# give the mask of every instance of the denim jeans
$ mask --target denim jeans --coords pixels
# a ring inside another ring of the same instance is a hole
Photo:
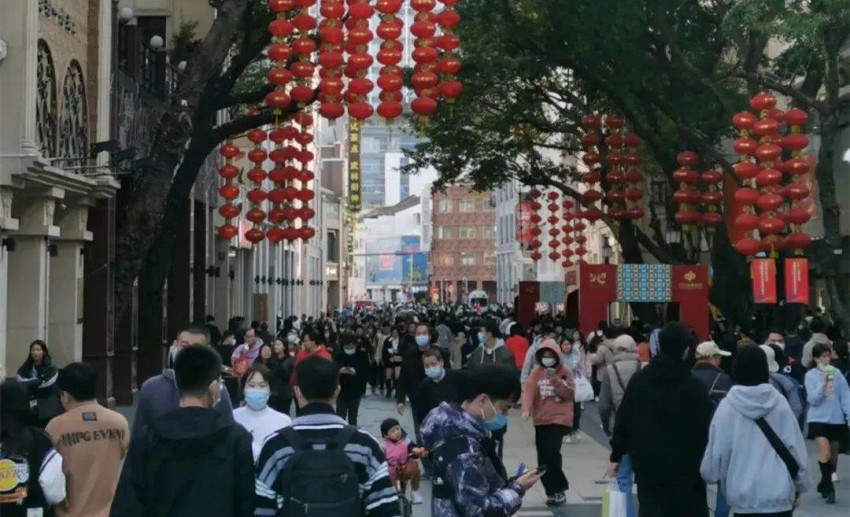
[[[720,485],[718,484],[715,503],[715,508],[714,517],[729,517],[730,509],[725,498],[725,495],[721,489]]]
[[[620,459],[617,475],[617,483],[620,491],[627,494],[627,512],[626,517],[635,517],[636,515],[634,504],[634,499],[632,493],[632,476],[633,474],[630,456],[627,454]]]

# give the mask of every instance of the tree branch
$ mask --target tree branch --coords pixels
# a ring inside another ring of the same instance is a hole
[[[753,73],[748,73],[743,71],[733,74],[737,77],[754,82],[762,87],[770,89],[794,99],[804,107],[817,110],[821,114],[825,113],[826,107],[823,103],[815,99],[804,94],[798,90],[766,77]]]
[[[274,86],[270,84],[264,84],[263,86],[253,91],[241,93],[242,94],[229,94],[221,98],[217,108],[221,109],[245,104],[255,104],[264,100],[266,95],[274,89]]]

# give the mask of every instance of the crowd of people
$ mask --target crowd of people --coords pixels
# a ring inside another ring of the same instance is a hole
[[[2,477],[16,480],[0,493],[1,514],[28,516],[36,509],[43,515],[97,516],[233,515],[399,515],[398,495],[409,492],[412,503],[422,503],[421,476],[432,480],[432,516],[511,515],[519,510],[525,492],[540,480],[550,507],[565,505],[569,482],[564,469],[563,444],[577,441],[585,404],[595,400],[603,431],[611,437],[610,475],[621,492],[630,494],[636,482],[640,516],[707,515],[706,483],[718,485],[715,515],[791,515],[800,494],[808,488],[807,455],[803,432],[815,442],[820,478],[817,488],[827,504],[836,502],[835,475],[839,453],[850,453],[850,400],[847,342],[817,316],[789,334],[775,330],[758,333],[718,327],[709,341],[700,342],[692,330],[676,321],[656,329],[636,321],[628,327],[601,322],[596,330],[583,336],[564,315],[539,315],[525,329],[507,308],[495,306],[482,311],[464,307],[404,305],[338,311],[316,318],[303,316],[278,320],[273,332],[266,323],[233,318],[222,332],[210,317],[205,325],[186,327],[170,343],[164,372],[145,381],[138,393],[131,432],[126,418],[96,402],[97,374],[90,365],[75,362],[60,369],[52,363],[46,342],[34,341],[15,379],[2,382]],[[501,459],[510,409],[533,423],[537,466],[509,476]],[[382,421],[379,440],[357,426],[361,400],[368,393],[392,401],[400,416],[410,410],[413,426],[406,430],[395,417]],[[627,497],[627,516],[637,515],[631,496]]]

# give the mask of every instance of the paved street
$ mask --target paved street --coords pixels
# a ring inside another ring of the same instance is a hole
[[[602,479],[606,468],[609,450],[606,439],[600,428],[598,412],[592,403],[586,405],[582,420],[582,437],[578,443],[565,445],[562,449],[567,476],[570,482],[567,506],[552,511],[545,506],[545,495],[539,483],[526,495],[520,516],[531,517],[600,517],[601,501],[608,482]],[[814,490],[814,485],[817,481],[817,466],[813,450],[813,442],[809,441],[809,471],[813,489],[808,493],[803,495],[800,508],[794,513],[795,517],[845,517],[850,514],[850,456],[840,456],[839,475],[842,481],[837,484],[838,494],[838,504],[828,507]],[[510,417],[505,449],[505,463],[508,471],[515,471],[520,462],[530,466],[536,465],[533,426],[520,418],[518,412],[513,412]],[[394,402],[380,396],[366,395],[360,406],[359,426],[373,434],[376,438],[380,438],[380,423],[387,417],[398,418],[406,430],[412,433],[413,426],[409,410],[401,418],[396,412]],[[414,506],[414,516],[419,517],[430,517],[430,481],[423,480],[423,495],[427,503]],[[132,421],[133,408],[125,406],[117,409]]]

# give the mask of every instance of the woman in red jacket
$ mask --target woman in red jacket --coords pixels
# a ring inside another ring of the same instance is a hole
[[[505,340],[505,346],[513,355],[517,369],[522,371],[527,351],[529,347],[529,342],[523,335],[523,330],[521,324],[513,321],[508,328],[509,337]]]
[[[526,419],[533,417],[535,428],[535,441],[538,457],[538,465],[547,468],[541,479],[547,495],[547,505],[560,506],[566,503],[565,491],[569,488],[568,481],[563,471],[562,459],[560,451],[564,436],[569,432],[573,422],[573,403],[575,386],[572,375],[562,364],[560,351],[555,341],[550,338],[541,342],[535,355],[535,366],[525,383],[522,398],[522,416]]]

